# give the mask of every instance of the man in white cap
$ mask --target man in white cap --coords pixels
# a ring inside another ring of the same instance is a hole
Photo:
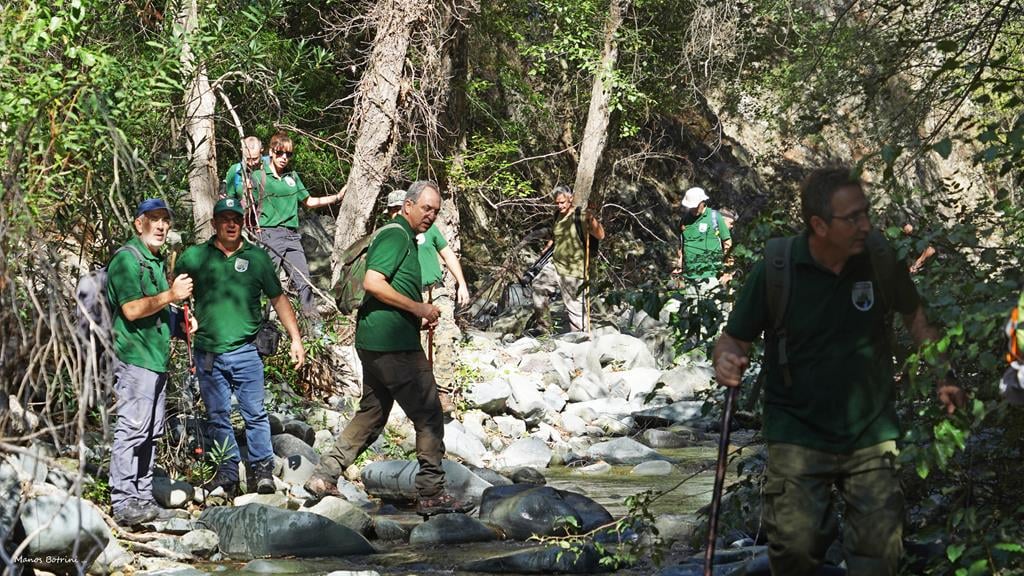
[[[709,289],[720,283],[725,284],[731,275],[723,272],[725,256],[731,247],[731,235],[726,219],[716,210],[707,207],[708,196],[704,189],[695,186],[686,191],[682,201],[682,207],[686,210],[680,225],[680,243],[674,268],[672,272],[675,275],[681,274],[688,284],[695,284],[700,289]]]

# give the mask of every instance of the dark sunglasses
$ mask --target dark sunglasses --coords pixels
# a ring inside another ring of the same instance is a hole
[[[277,156],[283,156],[287,158],[289,158],[293,156],[294,152],[292,151],[279,150],[275,150],[274,153]]]

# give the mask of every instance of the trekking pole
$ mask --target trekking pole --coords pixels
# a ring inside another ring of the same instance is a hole
[[[433,350],[434,330],[433,326],[428,329],[427,346],[427,356],[428,362],[432,367],[433,363]],[[431,304],[433,303],[432,291],[432,286],[428,288],[428,303]]]
[[[589,334],[591,331],[590,310],[589,293],[589,249],[591,236],[589,232],[589,220],[587,226],[588,230],[586,235],[585,244],[584,275],[584,327]]]
[[[183,392],[183,396],[188,406],[194,406],[196,401],[194,392],[198,387],[198,378],[196,372],[196,366],[192,347],[192,343],[189,300],[186,300],[183,306],[185,322],[185,336],[188,358],[188,368],[185,386]],[[201,443],[197,442],[196,446],[193,450],[195,457],[201,457],[204,451]]]
[[[722,422],[714,487],[709,519],[709,528],[707,544],[705,552],[704,576],[713,576],[714,554],[717,528],[726,471],[731,419],[731,414],[734,402],[739,390],[738,386],[729,389],[726,396],[725,405],[723,409]]]

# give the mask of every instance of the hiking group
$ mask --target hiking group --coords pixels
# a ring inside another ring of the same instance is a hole
[[[862,185],[847,167],[814,170],[801,186],[803,234],[769,242],[764,257],[745,278],[713,352],[714,378],[727,388],[740,386],[755,339],[765,334],[764,436],[768,453],[764,512],[772,571],[778,574],[814,574],[838,530],[831,494],[835,488],[845,504],[842,545],[850,574],[895,574],[900,553],[904,505],[896,471],[898,427],[889,316],[898,312],[917,345],[938,339],[908,271],[881,234],[872,229],[870,206]],[[162,435],[171,334],[190,337],[211,439],[227,445],[228,454],[209,487],[233,495],[238,489],[240,455],[229,423],[230,395],[236,395],[243,416],[255,491],[275,492],[261,356],[256,341],[267,316],[261,299],[268,299],[290,339],[289,356],[296,367],[304,363],[305,351],[295,314],[279,280],[277,266],[283,265],[307,315],[318,313],[313,295],[303,296],[310,280],[298,233],[297,204],[313,208],[338,202],[344,193],[313,199],[295,172],[286,172],[293,149],[290,138],[274,135],[266,158],[255,139],[247,140],[245,163],[231,167],[213,214],[214,237],[183,252],[170,283],[161,250],[171,229],[172,211],[162,199],[146,199],[137,208],[134,223],[136,234],[109,263],[107,294],[112,307],[118,416],[110,472],[111,500],[116,522],[129,527],[159,516],[150,488],[155,444]],[[456,279],[455,306],[470,298],[461,266],[435,222],[442,201],[438,184],[419,180],[387,197],[390,221],[367,238],[361,253],[365,265],[356,315],[355,347],[363,367],[362,397],[356,413],[304,486],[315,497],[338,494],[337,479],[379,436],[396,401],[412,421],[416,432],[418,512],[427,515],[472,508],[445,491],[443,412],[434,373],[420,336],[440,323],[443,310],[431,300],[444,263]],[[573,331],[587,330],[589,319],[582,300],[589,278],[590,251],[606,234],[595,213],[573,207],[572,190],[560,186],[553,191],[557,212],[536,278],[534,307],[538,316],[545,308],[545,299],[560,293]],[[679,248],[673,272],[697,296],[730,282],[731,214],[710,208],[706,191],[693,187],[684,194]],[[936,384],[936,396],[950,413],[965,404],[952,367]],[[171,304],[195,298],[190,314],[180,314]]]

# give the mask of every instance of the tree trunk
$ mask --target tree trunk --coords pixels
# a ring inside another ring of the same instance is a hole
[[[189,42],[189,37],[198,24],[198,0],[185,0],[177,17],[177,29],[182,38],[181,62],[183,78],[187,88],[185,98],[185,113],[183,127],[186,154],[189,161],[188,180],[197,242],[205,241],[213,232],[211,223],[213,207],[216,201],[218,181],[214,132],[214,117],[216,98],[212,90],[204,67],[197,64]]]
[[[360,81],[357,94],[356,115],[352,123],[357,133],[352,166],[346,185],[347,189],[339,211],[332,255],[332,285],[336,282],[340,271],[339,261],[341,253],[354,241],[366,233],[376,200],[391,168],[392,161],[399,139],[397,113],[400,99],[406,90],[402,83],[402,74],[413,25],[428,9],[427,0],[384,0],[377,5],[374,16],[377,32],[366,69]]]
[[[618,55],[618,45],[616,34],[623,21],[623,13],[628,9],[630,0],[611,0],[605,27],[604,42],[601,59],[594,76],[591,99],[581,149],[574,188],[574,205],[579,206],[586,206],[593,187],[595,173],[607,141],[610,116],[609,110],[611,82]]]

